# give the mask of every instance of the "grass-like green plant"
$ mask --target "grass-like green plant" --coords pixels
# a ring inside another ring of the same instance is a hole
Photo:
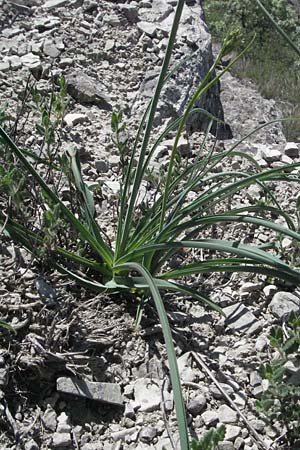
[[[138,129],[133,144],[120,142],[118,134],[123,130],[120,114],[114,114],[112,122],[117,146],[121,146],[124,175],[120,195],[115,241],[111,243],[102,229],[101,222],[96,220],[94,198],[83,179],[78,154],[70,149],[68,155],[70,171],[71,193],[76,194],[78,201],[68,203],[60,196],[61,176],[58,183],[52,173],[60,169],[61,158],[54,161],[48,146],[45,155],[37,155],[16,145],[4,129],[0,128],[1,147],[4,161],[2,165],[4,175],[14,165],[26,175],[27,187],[23,183],[24,209],[14,208],[13,197],[9,190],[0,194],[7,198],[7,207],[0,210],[0,224],[8,236],[31,252],[38,258],[46,258],[49,266],[88,289],[108,293],[122,292],[141,293],[146,297],[151,295],[154,301],[165,339],[180,435],[181,450],[190,449],[185,411],[172,336],[160,291],[171,291],[191,297],[222,313],[221,309],[200,291],[192,287],[188,280],[195,275],[217,272],[251,272],[279,278],[297,285],[300,280],[300,272],[276,256],[274,249],[244,244],[237,237],[230,240],[210,238],[211,230],[223,230],[225,225],[235,222],[245,227],[249,224],[265,228],[300,241],[300,236],[292,219],[280,206],[268,184],[279,181],[292,182],[299,181],[299,176],[291,171],[299,167],[300,162],[262,171],[253,158],[238,151],[239,141],[228,150],[217,153],[213,147],[207,154],[203,154],[204,145],[207,140],[207,132],[199,158],[179,173],[176,162],[178,142],[190,114],[196,111],[207,114],[195,106],[198,99],[222,77],[245,52],[249,46],[222,71],[216,75],[215,70],[222,57],[232,46],[237,34],[228,35],[213,65],[191,98],[183,115],[172,123],[157,137],[152,134],[154,117],[163,86],[172,74],[168,69],[185,0],[178,0],[177,6],[168,44],[155,91]],[[162,191],[142,214],[137,202],[140,188],[156,148],[170,132],[175,130],[176,134]],[[234,206],[233,197],[253,184],[257,184],[263,188],[268,203],[238,207]],[[246,158],[254,168],[246,172],[234,170],[218,170],[236,156]],[[169,263],[176,253],[183,249],[192,249],[195,257],[181,263],[177,268],[171,268]],[[285,219],[286,227],[274,222],[274,216]],[[189,200],[190,192],[195,193],[195,199]],[[209,115],[211,123],[217,119]],[[49,131],[49,113],[46,123]],[[45,175],[41,176],[41,168]]]

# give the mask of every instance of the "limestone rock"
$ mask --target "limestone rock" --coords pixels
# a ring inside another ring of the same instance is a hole
[[[154,381],[147,378],[142,378],[135,381],[134,387],[134,395],[135,401],[140,404],[140,411],[145,412],[150,412],[159,409],[160,404],[162,399],[161,396],[160,382],[154,384]]]
[[[48,10],[48,11],[61,7],[65,6],[68,4],[68,0],[48,0],[44,3],[43,8]]]
[[[140,438],[142,442],[151,442],[157,435],[157,429],[154,427],[149,426],[144,428],[143,428],[140,433],[139,438]]]
[[[10,70],[10,65],[8,61],[3,61],[1,62],[0,63],[0,72],[6,72]]]
[[[214,425],[218,422],[219,418],[217,412],[212,410],[209,410],[201,414],[201,416],[206,426],[212,426]]]
[[[39,56],[32,53],[29,53],[24,55],[20,58],[23,65],[31,69],[37,69],[41,67],[41,62]]]
[[[60,54],[60,52],[56,45],[50,40],[46,40],[43,46],[43,51],[45,55],[51,57],[51,58],[55,58],[59,56]]]
[[[198,2],[184,5],[181,21],[177,37],[177,52],[175,57],[181,58],[195,52],[192,58],[187,60],[179,70],[175,72],[166,85],[159,103],[155,122],[156,126],[166,119],[169,120],[174,119],[183,113],[189,99],[203,79],[213,62],[211,39],[204,21],[203,11]],[[158,32],[166,36],[171,28],[175,12],[173,7],[162,0],[155,0],[150,8],[139,8],[139,20],[138,27],[144,26],[143,24],[147,24],[147,28],[142,30],[152,37]],[[218,82],[196,102],[196,106],[204,109],[219,119],[224,120],[223,110],[220,100],[220,87]],[[152,96],[159,72],[154,70],[151,74],[149,71],[141,86],[140,93],[138,99],[143,102],[147,97]],[[187,122],[187,128],[189,132],[205,130],[210,120],[205,114],[198,112],[191,115]],[[221,138],[227,138],[232,136],[228,127],[221,123],[217,126],[215,122],[211,130]]]
[[[233,441],[239,436],[241,432],[241,428],[237,426],[233,425],[227,425],[226,428],[225,440],[229,441]]]
[[[85,74],[74,72],[73,73],[66,75],[67,89],[68,93],[77,101],[80,103],[94,104],[103,109],[111,110],[111,103],[110,97],[105,93],[106,89],[100,82],[93,78]]]
[[[257,319],[247,307],[241,303],[238,303],[227,307],[223,310],[226,316],[226,325],[230,328],[236,331],[240,331],[245,332],[248,334],[252,334],[258,330],[261,326],[260,322]]]
[[[46,429],[54,432],[56,430],[57,424],[57,415],[53,408],[49,405],[48,405],[42,417],[42,421]]]
[[[63,448],[68,447],[69,449],[72,443],[72,442],[70,433],[57,433],[57,432],[53,434],[52,440],[52,444],[54,448]]]
[[[280,291],[275,294],[270,304],[269,303],[269,308],[273,315],[280,319],[282,319],[293,311],[299,314],[300,310],[300,297],[292,293]]]
[[[79,113],[68,113],[64,118],[64,122],[70,127],[89,121],[89,119],[87,115]]]
[[[101,402],[114,405],[121,406],[123,405],[123,401],[121,393],[120,385],[114,383],[96,382],[92,382],[79,379],[74,377],[70,378],[65,377],[57,378],[57,390],[61,392],[82,397]]]
[[[218,411],[218,417],[219,421],[225,424],[237,423],[237,412],[232,409],[229,406],[225,405],[221,405]]]
[[[152,38],[154,37],[157,31],[157,28],[155,24],[148,22],[139,22],[137,26],[140,31],[148,36]]]

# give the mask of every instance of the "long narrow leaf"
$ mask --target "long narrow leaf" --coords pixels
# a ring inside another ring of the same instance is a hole
[[[133,212],[141,181],[143,174],[144,161],[146,153],[155,114],[160,95],[164,82],[165,76],[166,76],[178,28],[184,4],[184,0],[178,0],[176,10],[168,43],[164,59],[155,91],[152,101],[147,122],[140,154],[137,166],[135,172],[135,177],[125,218],[122,236],[120,240],[120,253],[122,253],[128,242],[128,238],[132,221]],[[115,258],[119,257],[118,253]]]
[[[115,266],[115,269],[130,269],[139,272],[144,279],[152,295],[157,311],[162,328],[166,347],[169,365],[171,382],[172,383],[175,406],[179,430],[181,450],[189,450],[189,442],[186,418],[185,409],[183,400],[179,374],[175,351],[172,339],[172,336],[167,316],[162,299],[160,295],[159,288],[155,280],[145,268],[136,263],[129,262],[125,264]]]

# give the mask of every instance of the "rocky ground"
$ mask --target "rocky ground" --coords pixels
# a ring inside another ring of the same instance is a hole
[[[137,300],[118,296],[108,297],[84,292],[52,272],[35,264],[27,253],[3,239],[1,246],[0,315],[13,325],[17,335],[2,331],[0,344],[0,449],[160,450],[176,448],[178,436],[161,329],[154,308],[148,304],[140,329],[134,327]],[[53,89],[51,82],[63,73],[68,83],[69,105],[62,129],[60,146],[64,149],[75,147],[80,152],[85,180],[92,188],[101,184],[102,195],[98,213],[109,237],[113,236],[116,199],[120,186],[120,156],[112,143],[110,126],[111,110],[123,109],[129,134],[133,132],[144,107],[151,94],[166,45],[170,19],[176,1],[143,0],[136,2],[77,0],[0,0],[1,50],[0,75],[0,106],[8,111],[12,124],[18,119],[20,140],[27,148],[38,149],[40,139],[32,130],[37,120],[37,110],[24,110],[21,106],[29,74],[38,92],[45,95]],[[278,426],[266,425],[255,409],[255,402],[265,387],[257,371],[260,363],[276,356],[269,348],[267,337],[271,326],[292,310],[300,311],[300,296],[287,285],[270,285],[266,277],[244,276],[239,274],[225,277],[210,276],[197,280],[219,306],[224,308],[226,319],[188,299],[165,295],[165,301],[173,331],[191,434],[196,439],[212,426],[222,423],[226,425],[226,438],[219,448],[225,450],[276,448],[276,440],[284,431]],[[219,133],[224,140],[217,142],[220,148],[227,148],[245,133],[281,115],[273,101],[263,99],[250,83],[238,80],[227,74],[221,84],[221,97],[226,125]],[[275,167],[281,164],[300,161],[298,144],[286,143],[280,126],[276,124],[262,129],[243,143],[239,149],[253,156],[261,167]],[[182,107],[186,93],[200,81],[188,71],[178,76],[164,96],[155,126],[158,132]],[[183,160],[194,161],[203,136],[199,117],[195,117],[180,144]],[[208,33],[202,28],[191,34],[187,27],[180,32],[174,60],[179,59],[201,41],[206,42],[206,52],[210,44]],[[225,236],[245,236],[250,242],[265,243],[276,238],[263,230],[251,230],[251,236],[238,226],[224,229]],[[294,214],[297,190],[280,183],[274,189],[285,209]],[[240,194],[234,201],[244,204],[263,199],[264,192],[256,186]],[[168,139],[160,146],[152,168],[158,172],[166,163],[171,143]],[[214,114],[223,119],[222,106],[216,89],[203,102]],[[249,162],[235,157],[234,170],[247,170]],[[285,239],[280,243],[286,256],[292,252],[292,240]],[[190,13],[198,13],[197,2],[189,1]],[[151,185],[145,184],[143,195],[151,195]],[[185,26],[199,24],[199,16],[194,22],[188,19]],[[200,71],[198,61],[191,63],[191,67]]]

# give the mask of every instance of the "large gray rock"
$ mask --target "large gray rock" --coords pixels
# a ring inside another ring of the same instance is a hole
[[[73,72],[66,75],[67,89],[68,93],[77,101],[80,103],[89,104],[94,104],[103,109],[111,110],[111,100],[109,96],[106,92],[106,88],[97,80],[81,72]]]
[[[251,131],[252,131],[264,122],[265,123],[275,119],[279,119],[282,115],[276,104],[275,100],[263,98],[254,84],[247,80],[243,80],[236,78],[227,71],[221,79],[221,99],[224,110],[226,121],[230,126],[235,139],[246,136]],[[251,143],[251,147],[254,143],[273,144],[285,143],[285,138],[283,132],[282,125],[279,121],[269,126],[264,127],[247,138],[244,142]]]
[[[286,315],[287,316],[293,311],[299,314],[300,310],[300,296],[293,294],[294,293],[280,291],[275,294],[272,300],[269,305],[269,308],[273,315],[282,320]]]
[[[96,382],[92,382],[80,379],[74,377],[70,378],[66,377],[62,377],[57,379],[57,391],[64,393],[86,398],[104,403],[122,406],[123,402],[120,386],[114,383]]]
[[[203,12],[199,2],[191,1],[184,5],[176,42],[176,49],[173,54],[177,63],[187,56],[194,54],[171,78],[164,89],[158,109],[154,125],[159,125],[162,120],[175,118],[182,114],[191,96],[196,90],[210,68],[213,62],[211,38],[204,20]],[[161,39],[170,32],[175,12],[174,6],[163,0],[153,0],[151,8],[143,8],[139,10],[140,30],[151,36],[157,35]],[[218,82],[196,102],[196,106],[201,107],[221,120],[225,119],[220,98],[220,87]],[[142,85],[139,99],[147,99],[153,95],[157,79],[160,71],[156,69],[148,73]],[[202,113],[195,113],[188,119],[187,126],[189,132],[205,130],[210,119]],[[225,124],[213,125],[212,131],[221,138],[231,138],[231,131]],[[170,65],[174,67],[174,57]],[[162,58],[163,52],[158,55]]]

